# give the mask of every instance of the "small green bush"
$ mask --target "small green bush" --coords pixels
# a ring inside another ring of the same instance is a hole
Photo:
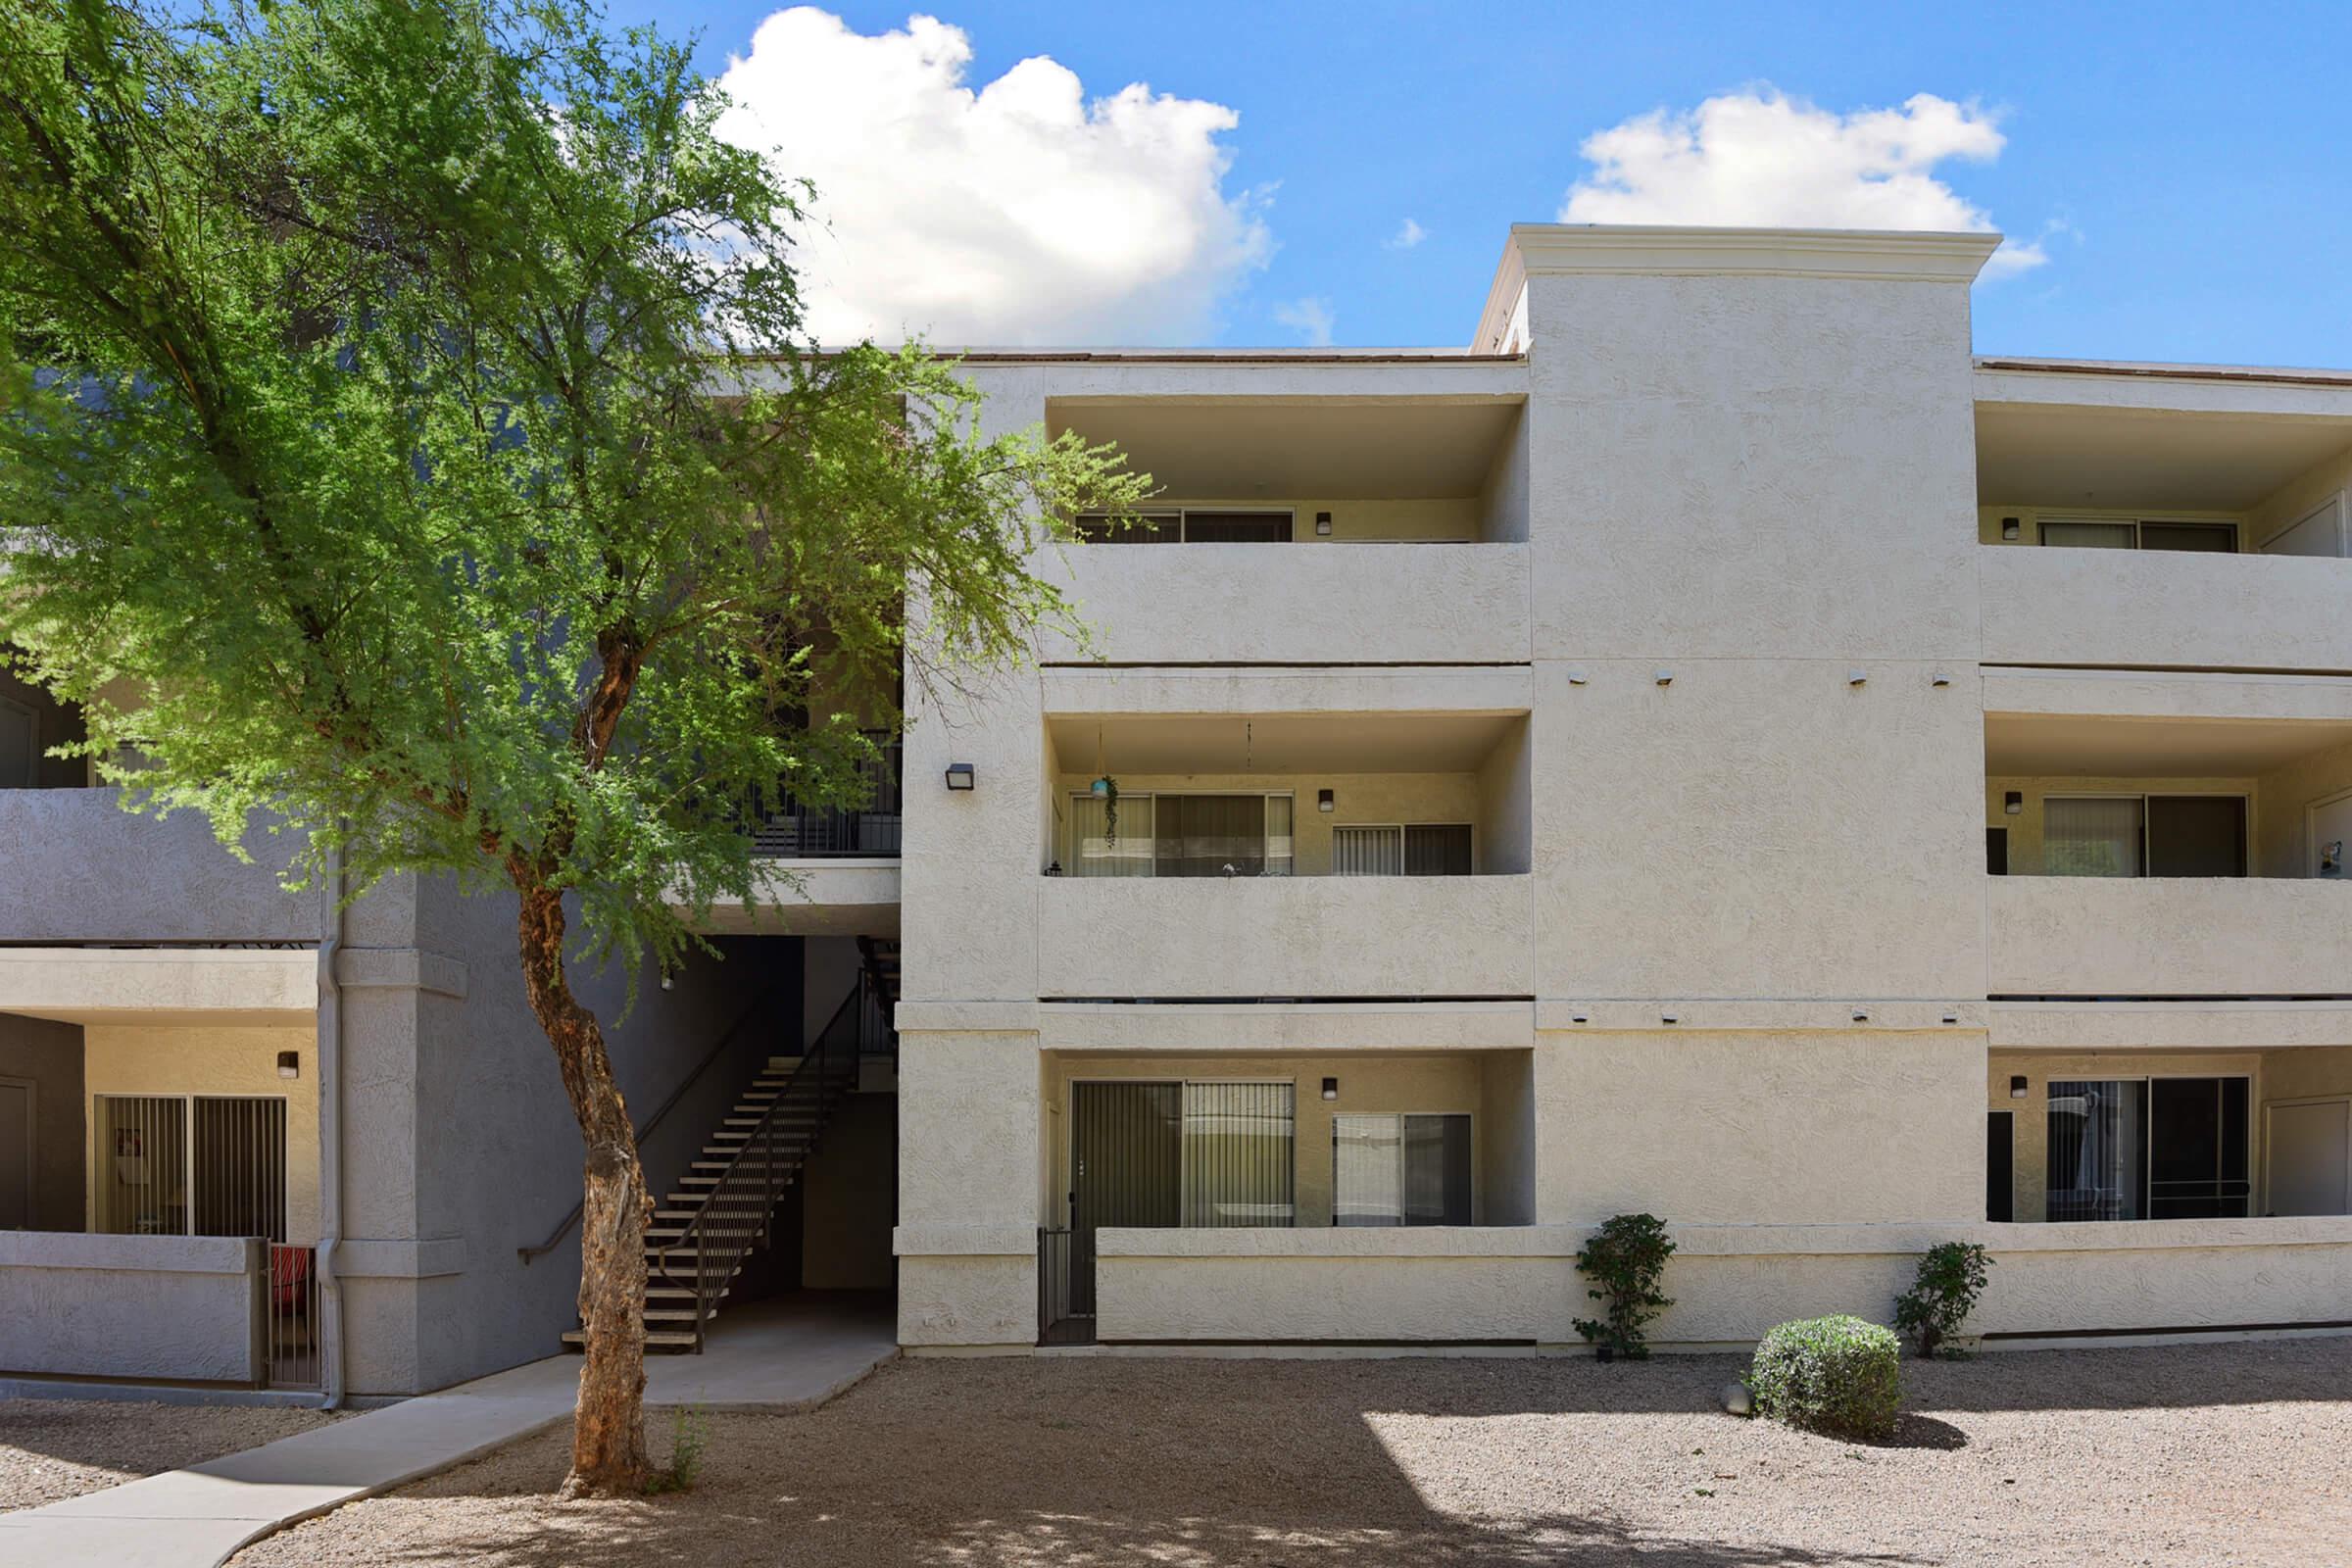
[[[1841,1436],[1879,1439],[1892,1432],[1900,1403],[1899,1341],[1891,1330],[1845,1314],[1781,1324],[1766,1335],[1754,1355],[1748,1380],[1758,1412],[1795,1426]]]
[[[1938,1244],[1922,1256],[1913,1286],[1896,1300],[1894,1319],[1896,1328],[1913,1339],[1920,1358],[1933,1358],[1959,1330],[1985,1286],[1990,1260],[1982,1245],[1963,1243]]]
[[[1573,1324],[1583,1338],[1629,1359],[1643,1359],[1649,1354],[1642,1326],[1673,1302],[1659,1292],[1665,1265],[1675,1250],[1663,1221],[1650,1214],[1619,1214],[1604,1222],[1592,1239],[1575,1254],[1578,1268],[1594,1283],[1587,1296],[1605,1304],[1604,1319],[1576,1319]]]
[[[645,1482],[645,1492],[650,1495],[691,1491],[698,1480],[708,1440],[708,1423],[706,1414],[700,1406],[678,1408],[673,1417],[672,1459],[670,1465],[650,1471]]]

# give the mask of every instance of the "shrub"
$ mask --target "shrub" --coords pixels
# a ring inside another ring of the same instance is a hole
[[[1892,1431],[1900,1402],[1899,1341],[1890,1329],[1850,1316],[1838,1315],[1781,1324],[1766,1335],[1754,1355],[1748,1380],[1758,1412],[1795,1426],[1837,1435],[1869,1438],[1885,1437]]]
[[[651,1495],[691,1491],[698,1479],[708,1439],[708,1419],[700,1406],[679,1408],[674,1415],[671,1464],[649,1472],[643,1490]]]
[[[1936,1356],[1946,1340],[1957,1333],[1986,1284],[1986,1271],[1992,1263],[1981,1244],[1947,1243],[1936,1246],[1922,1256],[1913,1286],[1897,1299],[1894,1316],[1895,1328],[1913,1338],[1920,1358]]]
[[[1595,1283],[1588,1292],[1589,1298],[1605,1303],[1604,1319],[1576,1319],[1573,1325],[1584,1339],[1630,1359],[1644,1359],[1649,1353],[1642,1327],[1673,1301],[1658,1291],[1664,1268],[1675,1248],[1659,1218],[1644,1213],[1613,1215],[1576,1254],[1577,1268]]]

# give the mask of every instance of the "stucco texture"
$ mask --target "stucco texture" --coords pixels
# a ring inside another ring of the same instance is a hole
[[[1988,879],[1990,995],[2026,997],[2163,997],[2332,996],[2342,993],[2352,972],[2352,879],[2007,877]]]
[[[260,1244],[237,1238],[144,1236],[63,1236],[0,1231],[0,1373],[75,1375],[132,1379],[251,1384],[258,1375],[256,1326],[266,1275]]]
[[[110,788],[0,790],[0,910],[8,911],[0,937],[11,942],[315,941],[321,927],[318,896],[285,894],[277,879],[290,855],[284,840],[272,839],[257,824],[244,840],[251,861],[239,861],[218,844],[200,814],[183,810],[162,818],[122,808],[120,791]]]

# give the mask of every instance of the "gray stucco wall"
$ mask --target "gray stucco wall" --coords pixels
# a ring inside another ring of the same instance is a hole
[[[122,809],[118,789],[106,787],[0,791],[0,942],[194,942],[311,941],[318,937],[320,899],[285,893],[278,884],[289,847],[257,826],[244,839],[251,863],[238,861],[216,842],[205,819],[188,810],[163,818]]]
[[[0,1232],[0,1372],[251,1384],[257,1376],[254,1329],[264,1275],[261,1242],[230,1238],[125,1236],[58,1237]]]
[[[420,957],[368,959],[394,977],[413,972],[428,982],[344,988],[344,1286],[349,1388],[359,1394],[426,1391],[554,1352],[576,1318],[577,1236],[526,1266],[517,1250],[540,1244],[580,1197],[580,1141],[548,1044],[528,1008],[519,974],[512,896],[466,897],[440,883],[385,889],[353,909],[349,945]],[[574,970],[573,987],[603,1022],[632,1117],[642,1122],[755,1001],[773,1025],[750,1028],[670,1114],[646,1153],[656,1197],[663,1195],[764,1055],[797,1050],[802,957],[796,940],[733,939],[721,959],[696,959],[663,991],[649,971],[625,1019],[625,976]]]
[[[84,1107],[83,1032],[79,1025],[0,1013],[0,1078],[24,1079],[34,1083],[34,1165],[31,1229],[79,1231],[83,1222],[86,1129]],[[3,1146],[13,1149],[16,1129],[10,1128]]]

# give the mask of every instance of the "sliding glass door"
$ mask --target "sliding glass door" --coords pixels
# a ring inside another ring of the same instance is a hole
[[[1473,1215],[1471,1119],[1466,1113],[1434,1114],[1340,1114],[1333,1117],[1334,1226],[1345,1227],[1383,1226],[1471,1225]]]
[[[2242,1076],[2052,1081],[2047,1086],[2046,1219],[2055,1222],[2229,1217],[2244,1217],[2250,1209],[2250,1080]]]
[[[1070,796],[1067,874],[1079,877],[1163,877],[1288,876],[1294,861],[1293,796],[1283,793],[1174,793],[1123,794],[1114,802],[1086,792]]]

